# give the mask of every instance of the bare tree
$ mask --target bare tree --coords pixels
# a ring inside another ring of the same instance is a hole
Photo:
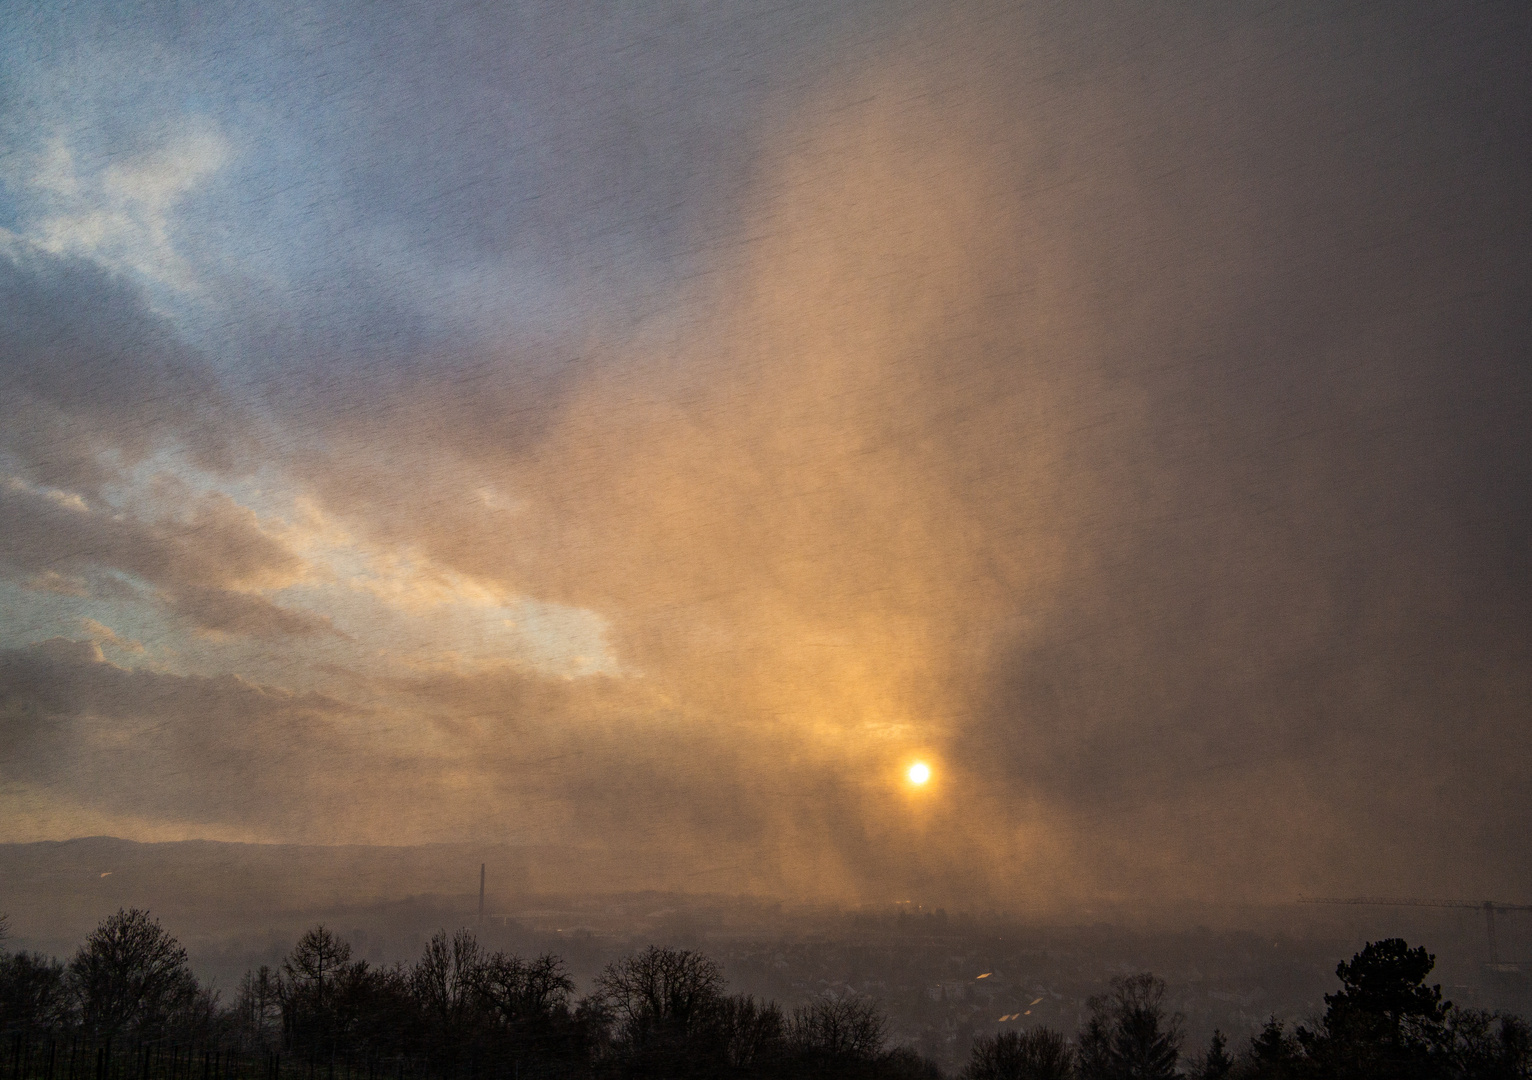
[[[320,924],[305,932],[283,963],[283,976],[297,987],[323,990],[333,985],[343,965],[350,960],[351,946]]]
[[[574,986],[560,958],[547,954],[530,961],[506,954],[497,952],[479,966],[475,988],[481,1000],[503,1021],[513,1021],[526,1017],[545,1016],[567,1005]]]
[[[628,1038],[641,1038],[648,1032],[659,1030],[687,1033],[706,1017],[708,1011],[721,997],[723,980],[716,963],[700,953],[651,946],[643,952],[609,964],[597,981],[598,993],[614,1012]]]
[[[333,1048],[339,1033],[339,1021],[336,1011],[337,990],[349,964],[351,953],[350,945],[320,924],[306,932],[283,962],[278,987],[281,1003],[284,1038],[290,1046],[314,1050],[325,1047]]]
[[[1045,1027],[1039,1027],[1024,1033],[1013,1031],[975,1040],[969,1064],[963,1074],[964,1080],[1070,1080],[1075,1074],[1074,1054],[1062,1034]]]
[[[1532,1076],[1532,1025],[1517,1015],[1502,1012],[1492,1013],[1484,1010],[1453,1008],[1448,1016],[1452,1039],[1451,1056],[1459,1075],[1468,1078],[1521,1078]]]
[[[64,965],[55,959],[41,954],[21,951],[11,955],[0,954],[0,1030],[48,1029],[65,1026],[71,1021],[73,1014]]]
[[[145,911],[133,908],[111,915],[91,934],[69,965],[69,975],[79,1000],[82,1020],[97,1031],[108,1035],[129,1030],[150,1035],[160,1032],[175,1014],[190,1007],[198,998],[198,985],[190,969],[184,948]]]
[[[266,964],[253,971],[247,971],[239,986],[235,1007],[235,1020],[243,1040],[250,1046],[268,1048],[274,1045],[279,1037],[281,1026],[281,999],[278,975]]]
[[[778,1006],[773,1002],[759,1003],[750,995],[732,995],[721,1000],[715,1008],[714,1024],[722,1047],[724,1061],[729,1068],[747,1070],[761,1068],[780,1056],[786,1043],[787,1024]]]
[[[461,928],[449,939],[445,931],[438,931],[431,939],[410,977],[411,989],[425,1013],[439,1024],[451,1025],[461,1021],[476,1002],[483,967],[486,960],[472,932]]]
[[[837,1059],[869,1060],[882,1052],[886,1036],[886,1021],[877,1006],[869,1000],[852,998],[841,1000],[820,1000],[795,1011],[791,1031],[793,1041],[804,1051]]]

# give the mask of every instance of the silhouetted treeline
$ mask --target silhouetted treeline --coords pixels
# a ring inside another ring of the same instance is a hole
[[[180,945],[143,911],[122,911],[104,921],[67,966],[31,953],[6,957],[0,977],[0,1029],[13,1039],[16,1074],[45,1076],[38,1052],[23,1071],[19,1047],[66,1035],[73,1063],[82,1037],[104,1054],[100,1069],[45,1075],[130,1080],[168,1075],[155,1062],[153,1047],[198,1043],[231,1062],[225,1075],[375,1078],[578,1077],[823,1077],[912,1080],[938,1077],[936,1066],[908,1049],[888,1049],[884,1017],[870,1001],[822,1001],[788,1013],[771,1003],[728,993],[716,963],[695,951],[651,948],[608,965],[591,996],[577,1000],[563,961],[551,954],[529,959],[484,950],[470,931],[436,934],[414,966],[379,967],[352,957],[349,945],[321,925],[306,932],[276,970],[265,967],[246,973],[229,1008],[197,985]]]
[[[1399,938],[1370,943],[1350,961],[1338,964],[1342,990],[1325,996],[1326,1013],[1311,1026],[1300,1025],[1290,1032],[1274,1018],[1241,1049],[1232,1053],[1226,1036],[1216,1031],[1205,1051],[1185,1057],[1180,1016],[1165,1008],[1165,983],[1148,973],[1113,981],[1110,993],[1090,999],[1090,1018],[1072,1041],[1046,1027],[976,1040],[965,1076],[969,1080],[1167,1080],[1178,1075],[1203,1080],[1522,1080],[1532,1076],[1532,1028],[1519,1016],[1456,1007],[1442,999],[1440,987],[1424,984],[1435,962],[1423,947],[1412,949]]]
[[[414,966],[379,967],[352,957],[349,945],[321,925],[305,933],[280,965],[248,972],[227,1008],[193,977],[182,947],[146,913],[133,909],[108,917],[67,964],[33,953],[0,954],[0,1033],[7,1039],[0,1077],[52,1080],[409,1080],[544,1077],[633,1078],[933,1078],[937,1066],[909,1049],[888,1049],[885,1017],[871,1001],[822,999],[792,1012],[745,995],[729,995],[717,964],[698,952],[652,947],[608,965],[588,997],[577,999],[562,960],[549,954],[530,959],[484,950],[470,931],[436,934]],[[1455,1007],[1426,982],[1435,958],[1397,938],[1374,942],[1336,969],[1342,988],[1327,996],[1324,1016],[1289,1030],[1275,1019],[1237,1048],[1216,1031],[1207,1049],[1187,1054],[1180,1015],[1167,1008],[1165,982],[1147,973],[1113,981],[1108,993],[1092,998],[1084,1027],[1070,1035],[1043,1027],[976,1039],[964,1080],[1419,1080],[1532,1080],[1532,1028],[1519,1016]]]
[[[68,964],[33,952],[0,953],[0,1032],[66,1031],[102,1037],[125,1036],[140,1039],[212,1040],[226,1025],[215,994],[200,986],[189,966],[185,949],[145,912],[131,908],[109,917],[91,934]]]

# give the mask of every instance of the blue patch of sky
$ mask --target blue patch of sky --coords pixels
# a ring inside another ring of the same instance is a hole
[[[109,627],[124,641],[138,641],[146,647],[143,654],[112,645],[105,648],[109,660],[126,667],[169,658],[164,647],[183,638],[180,630],[150,598],[150,594],[138,591],[128,580],[115,575],[101,575],[95,579],[96,590],[84,596],[33,589],[18,581],[0,580],[0,608],[7,614],[0,622],[0,648],[19,648],[55,637],[81,640],[93,636],[83,620],[90,619]],[[110,595],[102,595],[101,584],[116,584]]]
[[[192,290],[145,280],[160,309],[237,384],[267,368],[323,365],[343,388],[348,367],[409,364],[446,342],[431,362],[473,361],[474,343],[524,333],[579,336],[595,325],[653,314],[687,274],[697,220],[727,212],[751,170],[751,116],[769,108],[795,58],[832,47],[824,16],[789,11],[724,17],[699,37],[683,7],[626,13],[465,5],[416,22],[371,6],[275,4],[71,5],[35,9],[0,28],[0,205],[17,233],[40,229],[58,203],[29,182],[52,144],[63,142],[89,193],[110,165],[160,150],[189,135],[215,136],[228,153],[168,210],[169,245],[196,279]],[[479,605],[434,619],[443,647],[488,653],[507,647],[542,666],[613,667],[601,618],[593,613],[523,598],[497,611]],[[276,475],[204,478],[169,458],[149,462],[113,497],[121,508],[143,498],[153,474],[177,474],[194,490],[224,490],[266,516],[283,516],[294,494]],[[149,629],[153,604],[145,597],[59,609],[64,619],[89,609]],[[296,601],[308,593],[350,626],[336,587],[305,583],[286,591]],[[378,637],[416,638],[401,617],[380,621]],[[345,639],[330,636],[318,651],[347,650]],[[518,354],[518,364],[538,364],[536,352]]]
[[[147,280],[157,305],[213,357],[259,363],[263,346],[301,345],[324,360],[368,352],[382,339],[397,339],[404,348],[434,338],[486,335],[498,323],[540,320],[564,308],[543,268],[481,251],[457,259],[450,246],[421,244],[422,225],[357,170],[357,158],[377,150],[359,146],[356,130],[372,76],[342,50],[337,54],[332,24],[324,48],[306,47],[290,22],[275,39],[267,29],[236,41],[217,34],[189,55],[180,40],[156,41],[135,30],[102,34],[100,20],[82,19],[73,32],[56,26],[50,47],[13,36],[4,43],[9,120],[0,126],[0,154],[6,159],[13,228],[24,235],[40,229],[57,208],[57,198],[28,184],[26,174],[57,140],[71,151],[88,197],[107,165],[163,147],[187,131],[213,129],[231,151],[222,169],[186,193],[170,213],[170,243],[191,265],[205,291],[178,292]],[[275,319],[292,329],[279,341],[242,331]]]
[[[173,241],[209,287],[201,297],[155,295],[195,341],[227,364],[337,363],[524,332],[557,336],[654,314],[683,276],[696,217],[723,211],[750,167],[750,118],[793,81],[790,69],[834,39],[830,16],[779,9],[692,21],[684,5],[620,12],[466,4],[416,13],[348,4],[149,4],[123,6],[64,5],[16,22],[0,42],[10,120],[0,126],[0,144],[11,150],[62,134],[94,165],[163,141],[190,124],[211,123],[232,150],[223,171],[186,196],[172,217]],[[16,216],[22,224],[33,210],[22,198]],[[865,17],[847,8],[846,26]]]
[[[0,175],[0,229],[14,232],[19,224],[19,201],[11,183],[8,183],[4,177]]]

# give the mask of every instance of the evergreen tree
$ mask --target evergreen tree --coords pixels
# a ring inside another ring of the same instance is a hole
[[[1234,1062],[1227,1050],[1227,1038],[1216,1028],[1211,1037],[1208,1050],[1196,1064],[1191,1074],[1198,1080],[1227,1080],[1233,1070]]]
[[[1411,949],[1403,939],[1393,938],[1367,944],[1350,962],[1340,962],[1336,970],[1342,984],[1341,992],[1325,995],[1327,1011],[1317,1032],[1300,1028],[1296,1035],[1310,1062],[1323,1074],[1342,1080],[1421,1080],[1443,1074],[1450,1051],[1451,1035],[1445,1022],[1452,1005],[1443,1001],[1440,985],[1424,985],[1436,959],[1422,947]]]
[[[1177,1075],[1182,1039],[1180,1014],[1168,1014],[1164,1008],[1165,982],[1149,973],[1113,980],[1111,993],[1089,999],[1091,1017],[1080,1037],[1080,1072],[1084,1080],[1169,1080]]]

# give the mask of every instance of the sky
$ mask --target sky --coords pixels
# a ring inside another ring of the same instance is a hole
[[[912,900],[1034,911],[1089,899],[1262,903],[1321,893],[1532,900],[1532,422],[1532,10],[1522,3],[787,2],[257,3],[38,3],[0,14],[0,842],[88,836],[320,844],[554,844],[623,860],[655,887],[850,903]]]

